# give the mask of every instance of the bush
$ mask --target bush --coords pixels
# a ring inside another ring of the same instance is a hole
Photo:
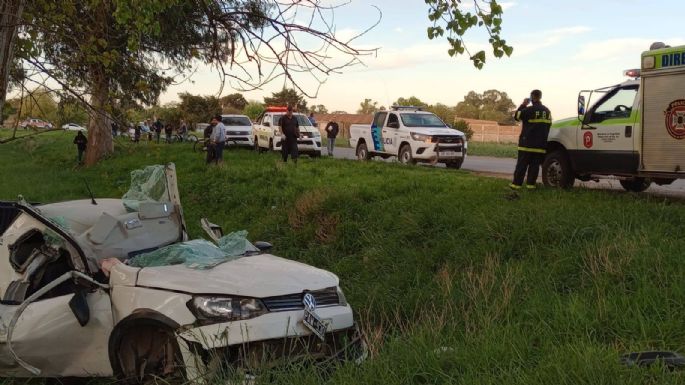
[[[454,128],[460,131],[464,132],[465,135],[467,140],[470,140],[473,135],[473,131],[470,127],[469,123],[462,119],[455,121]]]

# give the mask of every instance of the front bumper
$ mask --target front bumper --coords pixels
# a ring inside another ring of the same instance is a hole
[[[217,360],[221,363],[250,367],[274,364],[284,360],[290,360],[304,357],[318,359],[334,356],[342,349],[360,339],[353,318],[353,314],[350,306],[330,306],[316,309],[316,314],[329,325],[323,342],[301,323],[304,312],[300,310],[267,313],[254,319],[197,327],[181,331],[177,334],[188,376],[192,378],[205,372],[207,367],[214,366]]]
[[[227,135],[226,137],[226,141],[225,142],[227,146],[247,146],[251,147],[255,145],[254,144],[252,137],[248,135],[246,136],[242,135],[238,136]]]
[[[427,144],[418,146],[414,149],[413,158],[420,161],[445,162],[457,161],[466,157],[466,148],[464,144],[445,144],[439,143],[429,144]]]
[[[298,152],[304,153],[321,152],[322,146],[321,137],[317,137],[313,138],[302,138],[298,139]],[[282,140],[278,140],[273,147],[277,150],[279,150],[282,148],[283,142]]]

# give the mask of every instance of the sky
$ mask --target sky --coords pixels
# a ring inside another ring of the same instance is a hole
[[[428,40],[426,30],[429,25],[427,4],[421,0],[353,0],[335,10],[334,21],[338,38],[349,39],[379,22],[374,28],[350,43],[357,48],[377,48],[376,54],[361,57],[363,64],[347,68],[328,77],[318,89],[307,75],[300,75],[295,79],[317,98],[307,100],[309,104],[323,104],[329,111],[340,110],[354,113],[365,98],[369,98],[387,107],[400,97],[416,96],[424,102],[456,105],[471,90],[479,93],[492,88],[506,92],[517,104],[534,89],[542,89],[544,103],[550,108],[555,119],[575,115],[577,93],[581,90],[600,88],[624,81],[623,70],[640,67],[640,56],[652,42],[661,41],[673,46],[685,44],[681,16],[685,8],[684,0],[544,0],[526,0],[500,1],[504,8],[502,37],[515,48],[511,57],[499,59],[490,56],[482,70],[476,69],[467,56],[451,57],[447,54],[448,44],[444,39]],[[220,80],[216,71],[200,66],[189,80],[169,88],[159,99],[163,103],[175,101],[179,92],[218,96]],[[281,78],[257,90],[243,93],[247,99],[260,101],[285,85]],[[467,46],[473,52],[487,48],[487,36],[479,32],[467,34]],[[227,85],[220,94],[224,95],[237,91]],[[467,7],[471,0],[461,0]]]

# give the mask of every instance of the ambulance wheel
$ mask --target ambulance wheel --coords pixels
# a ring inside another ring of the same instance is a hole
[[[626,191],[633,192],[642,192],[646,190],[651,184],[651,180],[648,178],[636,178],[628,180],[620,180],[620,184]]]
[[[548,187],[561,188],[567,189],[572,188],[575,181],[575,177],[569,160],[566,153],[562,150],[557,150],[547,155],[542,165],[542,176],[543,184]]]
[[[359,160],[368,160],[370,159],[370,155],[367,146],[365,142],[360,142],[357,146],[356,151],[356,155]]]
[[[405,144],[401,146],[398,156],[399,160],[402,164],[416,164],[416,161],[413,159],[411,149],[409,145]]]
[[[463,163],[463,159],[460,159],[458,160],[446,163],[446,167],[448,168],[455,169],[459,169],[461,168]]]

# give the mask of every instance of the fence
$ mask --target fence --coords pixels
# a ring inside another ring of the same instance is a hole
[[[521,129],[520,126],[506,126],[495,124],[486,124],[470,123],[470,127],[473,132],[473,134],[470,140],[477,142],[515,143],[518,141]]]

